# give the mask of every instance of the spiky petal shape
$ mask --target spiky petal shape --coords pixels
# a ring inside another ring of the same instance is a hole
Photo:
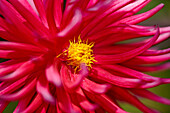
[[[149,88],[164,84],[170,84],[170,78],[163,78],[153,77],[141,72],[148,72],[169,69],[170,65],[169,62],[161,64],[157,64],[166,61],[170,59],[170,49],[158,50],[150,47],[160,43],[170,37],[170,27],[146,26],[135,25],[149,18],[163,8],[163,3],[150,10],[141,14],[135,14],[151,1],[149,0],[67,0],[66,3],[62,0],[29,0],[29,2],[26,0],[0,0],[0,37],[8,41],[0,41],[0,58],[9,60],[1,63],[0,64],[0,112],[3,111],[10,101],[19,101],[14,113],[19,113],[24,112],[29,113],[33,112],[50,113],[59,113],[63,112],[72,113],[78,112],[97,113],[105,112],[126,113],[126,111],[122,110],[117,103],[119,100],[127,102],[133,105],[145,113],[155,113],[156,111],[149,108],[139,101],[138,96],[162,103],[170,105],[170,100],[158,96],[147,90]],[[149,39],[137,42],[122,44],[117,42],[148,36],[152,36]],[[76,52],[80,56],[76,57],[73,50],[77,48]],[[94,60],[88,60],[88,65],[84,60],[90,58]],[[158,65],[145,65],[147,64],[156,64]]]

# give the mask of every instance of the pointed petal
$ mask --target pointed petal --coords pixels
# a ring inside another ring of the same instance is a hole
[[[136,15],[129,17],[126,18],[121,20],[118,22],[116,23],[120,23],[133,24],[137,24],[149,18],[155,14],[163,8],[164,4],[161,4],[156,7],[152,9],[151,10],[141,14]]]
[[[169,60],[170,58],[170,53],[161,55],[153,56],[141,56],[133,57],[135,58],[128,60],[130,61],[125,62],[126,65],[130,65],[139,64],[137,65],[142,64],[151,64],[158,63]]]
[[[131,94],[125,89],[117,87],[111,87],[113,88],[112,91],[116,93],[122,98],[123,98],[123,100],[135,106],[143,112],[148,113],[158,113],[150,109],[142,103],[134,96]]]
[[[95,58],[98,62],[95,63],[97,64],[112,63],[112,64],[115,63],[120,63],[130,59],[142,53],[152,46],[152,45],[157,39],[159,35],[159,28],[156,30],[158,30],[154,37],[150,39],[151,40],[146,43],[146,44],[135,49],[121,54],[111,55],[96,55],[94,56]]]
[[[28,61],[27,61],[20,66],[17,70],[12,73],[5,76],[0,77],[0,80],[6,81],[4,80],[8,81],[9,80],[14,81],[22,77],[27,75],[28,74],[29,74],[38,69],[40,69],[40,66],[44,66],[42,65],[44,62],[43,63],[44,59],[45,58],[39,57],[38,58],[34,58]]]
[[[40,95],[41,94],[37,94],[36,96],[32,101],[28,107],[23,111],[21,112],[27,113],[31,113],[35,111],[43,102],[43,100]]]
[[[46,68],[46,77],[48,81],[52,83],[57,87],[61,87],[62,85],[62,84],[59,72],[57,68],[58,68],[58,64],[57,63],[55,68],[55,65],[50,65],[50,66]]]
[[[56,101],[54,100],[56,100],[54,96],[53,96],[49,90],[49,87],[48,82],[45,77],[45,74],[44,76],[42,72],[41,78],[40,76],[37,82],[36,89],[37,87],[37,92],[41,95],[44,100],[54,105],[55,105]]]
[[[167,99],[159,96],[147,90],[143,89],[131,89],[131,92],[135,94],[136,95],[146,98],[151,100],[165,104],[170,105],[170,99]]]
[[[86,87],[90,90],[95,93],[102,94],[108,91],[108,89],[112,86],[109,84],[99,84],[92,81],[86,78],[85,78],[82,84],[82,85],[86,85]]]
[[[71,81],[70,77],[73,78],[69,75],[71,75],[71,71],[70,73],[67,67],[63,65],[61,68],[61,75],[63,82],[63,83],[67,89],[69,91],[73,91],[79,87],[80,87],[81,84],[84,79],[88,74],[88,70],[86,66],[84,65],[86,64],[81,64],[80,68],[81,68],[80,74],[76,75],[72,75],[76,77],[72,79],[75,79],[75,81]]]
[[[97,67],[93,67],[94,71],[95,70],[93,75],[91,74],[90,76],[97,79],[109,82],[109,83],[120,86],[121,87],[132,88],[139,87],[137,86],[141,85],[142,81],[139,79],[126,78],[114,75],[101,68]]]
[[[30,82],[30,83],[20,90],[19,91],[12,94],[8,94],[0,95],[0,99],[8,100],[9,101],[13,101],[18,100],[25,97],[26,95],[30,95],[28,94],[35,90],[36,80],[37,79],[35,79]]]

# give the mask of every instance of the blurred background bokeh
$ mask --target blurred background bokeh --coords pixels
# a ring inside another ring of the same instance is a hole
[[[146,21],[141,23],[141,25],[154,25],[158,24],[160,26],[170,26],[170,0],[152,0],[152,2],[150,3],[143,9],[138,13],[141,13],[147,11],[150,9],[154,8],[156,6],[161,3],[164,3],[165,5],[163,9],[158,13]],[[143,103],[149,107],[154,108],[158,110],[162,113],[170,113],[170,106],[147,100],[143,99],[141,99]],[[155,88],[151,88],[150,90],[155,93],[159,95],[170,99],[170,84],[165,85],[159,86]],[[131,105],[125,103],[121,103],[121,107],[125,109],[127,111],[131,113],[143,113],[136,109],[136,108],[131,106]],[[150,75],[162,77],[166,78],[170,78],[170,70],[168,70],[166,71],[159,72],[153,73],[149,73]],[[9,104],[3,113],[12,113],[16,106],[17,106],[17,102],[13,102]],[[170,40],[168,40],[159,45],[159,46],[161,49],[166,48],[170,48]]]

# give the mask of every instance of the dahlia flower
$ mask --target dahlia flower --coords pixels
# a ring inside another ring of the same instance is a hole
[[[157,111],[147,107],[139,100],[141,97],[165,104],[170,105],[170,100],[159,96],[147,90],[149,88],[155,87],[159,85],[170,83],[170,78],[164,78],[154,77],[142,72],[155,71],[169,69],[170,63],[165,61],[170,60],[170,49],[159,50],[152,46],[156,45],[169,38],[170,34],[170,27],[159,27],[158,25],[148,26],[142,26],[137,24],[149,18],[163,8],[164,4],[161,4],[150,10],[140,14],[135,14],[139,11],[152,0],[69,0],[65,1],[61,0],[0,0],[0,35],[4,40],[0,42],[0,57],[7,60],[0,63],[0,112],[2,112],[11,101],[18,101],[18,104],[13,113],[30,113],[34,112],[39,113],[77,113],[81,112],[94,113],[102,113],[106,112],[117,113],[126,113],[117,102],[123,101],[131,104],[143,112],[148,113],[157,113]],[[140,38],[142,37],[149,37],[135,42],[125,41],[131,39]],[[125,43],[119,43],[123,41]]]

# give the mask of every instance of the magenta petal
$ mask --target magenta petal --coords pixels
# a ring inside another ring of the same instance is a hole
[[[110,15],[115,11],[114,15],[116,13],[116,9],[117,10],[126,5],[133,0],[128,0],[124,1],[120,0],[115,0],[117,1],[104,1],[104,4],[103,1],[99,1],[94,7],[88,9],[88,10],[93,12],[98,9],[103,9],[107,8],[108,6],[112,8],[109,8],[107,11],[103,10],[99,11],[98,13],[94,13],[94,17],[97,17],[91,21],[90,22],[83,30],[81,33],[83,38],[84,36],[88,35],[87,34],[93,30],[96,26],[97,25],[102,22],[102,20],[109,16]],[[105,20],[104,22],[106,22]],[[97,14],[99,15],[96,15]]]
[[[42,74],[41,77],[40,76],[37,82],[36,89],[37,87],[37,92],[41,95],[43,99],[52,104],[55,105],[56,101],[55,102],[55,97],[53,97],[53,96],[49,90],[49,87],[48,82],[45,77],[46,76]]]
[[[131,65],[138,64],[138,65],[141,64],[151,64],[158,63],[169,60],[170,58],[170,53],[167,54],[166,54],[155,56],[138,56],[124,63],[127,65]]]
[[[2,85],[0,89],[0,95],[7,94],[13,93],[12,92],[17,90],[25,84],[25,80],[27,79],[27,76],[23,78],[14,82],[15,83],[10,83],[2,82],[1,85]]]
[[[170,105],[170,99],[167,99],[159,96],[147,90],[143,89],[131,89],[131,93],[132,92],[136,95],[149,99],[155,101],[165,104]]]
[[[7,80],[5,81],[10,80],[12,80],[13,81],[18,79],[30,73],[31,72],[35,71],[36,68],[37,70],[37,66],[41,66],[43,62],[41,61],[45,59],[41,57],[37,57],[39,58],[32,59],[22,64],[17,70],[12,73],[5,76],[0,77],[0,80]]]
[[[34,92],[30,93],[28,97],[26,98],[24,98],[19,101],[17,106],[13,113],[17,113],[23,111],[27,108],[29,104],[32,100],[35,94],[35,90]]]
[[[105,65],[104,68],[113,70],[114,71],[124,75],[125,76],[133,77],[136,78],[147,81],[154,81],[158,79],[160,78],[150,76],[146,74],[140,72],[132,69],[130,68],[127,67],[129,66],[125,67],[120,65]]]
[[[48,25],[46,15],[45,10],[43,6],[42,0],[33,0],[36,8],[39,14],[41,20],[46,27],[48,27]]]
[[[26,51],[39,52],[43,52],[43,51],[42,47],[40,50],[40,48],[29,44],[21,43],[13,42],[1,41],[0,44],[0,49],[11,50],[19,50]]]
[[[8,74],[14,71],[23,64],[21,63],[16,63],[18,64],[14,64],[9,66],[3,66],[1,67],[0,65],[0,76],[3,76]]]
[[[45,28],[41,22],[40,22],[39,18],[38,18],[34,15],[25,7],[18,1],[16,0],[9,0],[10,2],[22,16],[34,27],[35,27],[35,28],[38,32],[44,34],[42,33],[46,33],[48,36],[48,32],[46,31],[48,31],[46,27]]]
[[[89,111],[94,111],[97,107],[97,105],[92,104],[87,101],[82,101],[84,102],[80,102],[80,106],[85,109]]]
[[[57,29],[54,18],[54,9],[53,11],[54,7],[54,2],[55,4],[54,0],[46,0],[46,8],[45,12],[46,10],[46,15],[49,28],[49,30],[50,30],[52,35],[55,35],[58,29]]]
[[[83,81],[83,85],[85,85],[89,88],[88,89],[95,93],[103,94],[104,93],[107,91],[109,91],[107,90],[111,87],[110,84],[98,84],[88,79],[86,79]]]
[[[157,39],[159,35],[159,28],[156,30],[158,30],[154,37],[144,45],[140,47],[135,49],[121,54],[111,55],[106,55],[108,56],[104,55],[95,55],[95,58],[98,62],[95,64],[106,63],[113,63],[111,64],[116,63],[120,63],[124,61],[128,60],[142,53],[152,46],[152,45]]]
[[[116,76],[108,72],[101,68],[95,67],[92,68],[95,69],[96,73],[95,71],[94,75],[89,75],[97,79],[105,81],[110,83],[116,85],[123,87],[130,88],[135,88],[141,85],[142,83],[143,82],[139,79],[126,78],[118,76]]]
[[[117,87],[113,87],[113,90],[112,91],[116,93],[122,98],[123,98],[124,101],[126,101],[131,104],[135,106],[139,109],[145,113],[158,113],[152,110],[147,107],[142,103],[134,96],[131,94],[125,89]]]
[[[156,7],[147,12],[140,14],[134,16],[128,17],[118,22],[120,23],[133,24],[137,24],[149,18],[155,14],[163,8],[164,4],[161,4]]]
[[[150,72],[159,71],[166,70],[170,69],[170,63],[168,63],[170,62],[159,65],[150,66],[146,66],[132,65],[128,65],[128,68],[129,66],[132,70],[133,69],[144,72]]]
[[[8,33],[10,32],[8,32],[4,29],[0,27],[0,37],[4,37],[2,38],[9,41],[15,41],[17,40],[13,37],[15,36],[13,36],[10,34]],[[0,23],[2,23],[1,20]],[[0,24],[0,26],[1,26],[1,25]]]
[[[21,18],[20,14],[17,13],[11,5],[12,4],[10,4],[5,0],[1,0],[0,3],[0,9],[4,12],[8,11],[7,12],[9,13],[3,13],[4,15],[2,16],[4,16],[12,22],[15,26],[20,26],[18,27],[17,27],[20,32],[25,36],[24,39],[24,41],[32,43],[34,43],[34,37],[32,33],[22,22],[24,21],[23,18]]]
[[[13,101],[18,100],[25,97],[26,95],[30,95],[28,94],[33,91],[34,89],[35,91],[36,79],[35,79],[27,85],[19,91],[15,93],[11,94],[8,94],[0,95],[0,99],[8,100],[9,101]]]
[[[144,0],[139,0],[141,1],[136,1],[129,4],[114,12],[106,17],[105,20],[100,22],[101,23],[96,24],[95,28],[90,31],[91,34],[96,32],[115,22],[119,20],[123,16],[127,13],[132,11],[136,8],[138,7],[146,1]]]
[[[0,112],[3,112],[5,108],[6,108],[9,103],[10,102],[6,101],[1,100],[0,103]]]
[[[82,89],[79,88],[76,92],[77,93],[72,95],[76,96],[73,98],[77,98],[76,101],[77,99],[77,104],[80,104],[81,107],[86,110],[90,111],[94,111],[98,106],[97,104],[93,104],[89,102],[89,101],[86,97]],[[74,99],[74,101],[75,101],[75,100]]]
[[[75,75],[77,74],[72,75],[76,77],[71,77],[71,73],[66,66],[63,65],[61,68],[61,75],[63,82],[63,83],[67,89],[69,91],[73,91],[78,88],[81,84],[81,83],[88,74],[88,71],[87,66],[85,66],[84,62],[83,65],[82,63],[80,67],[81,71],[80,69],[80,74]],[[74,81],[70,81],[72,80],[70,78],[76,79]]]
[[[60,28],[60,26],[62,18],[62,3],[61,5],[62,1],[63,0],[58,0],[54,1],[54,15],[55,23],[57,28]]]
[[[92,6],[97,3],[98,0],[90,0],[88,6],[88,7]]]
[[[82,12],[81,11],[77,9],[76,11],[75,9],[75,13],[72,19],[68,25],[56,35],[59,37],[62,37],[75,36],[75,34],[72,34],[76,32],[77,29],[78,31],[78,27],[79,28],[82,21]],[[77,35],[79,35],[78,33]]]
[[[86,95],[93,101],[101,106],[108,112],[123,113],[128,113],[118,107],[117,105],[114,105],[116,104],[112,102],[107,96],[103,94],[104,95],[98,95],[92,94],[88,92],[85,92]]]
[[[52,83],[57,87],[61,87],[62,84],[61,81],[60,75],[57,69],[59,67],[57,66],[55,68],[55,65],[52,65],[46,68],[46,77],[48,81]],[[59,64],[55,64],[57,65]]]
[[[150,26],[135,25],[151,17],[164,7],[163,3],[144,13],[138,14],[141,9],[148,4],[151,0],[0,0],[0,38],[3,38],[0,42],[0,58],[3,58],[0,64],[0,112],[4,112],[3,111],[10,101],[17,101],[18,104],[13,113],[102,113],[128,113],[119,107],[119,101],[127,102],[145,113],[159,113],[147,107],[137,98],[139,96],[165,104],[170,105],[170,100],[157,96],[146,89],[165,84],[170,84],[170,78],[161,78],[142,73],[142,71],[156,71],[170,69],[170,64],[168,61],[170,58],[170,49],[159,50],[153,46],[162,42],[170,37],[170,26],[157,28],[158,25]],[[86,64],[83,63],[86,59]]]
[[[79,112],[75,109],[74,109],[70,99],[68,93],[67,94],[63,87],[59,87],[61,88],[57,88],[58,93],[57,91],[57,97],[59,104],[58,104],[60,108],[63,112],[70,113],[74,113]]]
[[[28,107],[23,111],[21,112],[26,113],[31,113],[35,111],[42,103],[43,101],[40,95],[38,93],[36,96],[32,101]]]
[[[155,55],[159,55],[163,54],[170,53],[170,48],[166,48],[168,49],[160,50],[150,50],[146,51],[141,55],[151,56]]]

